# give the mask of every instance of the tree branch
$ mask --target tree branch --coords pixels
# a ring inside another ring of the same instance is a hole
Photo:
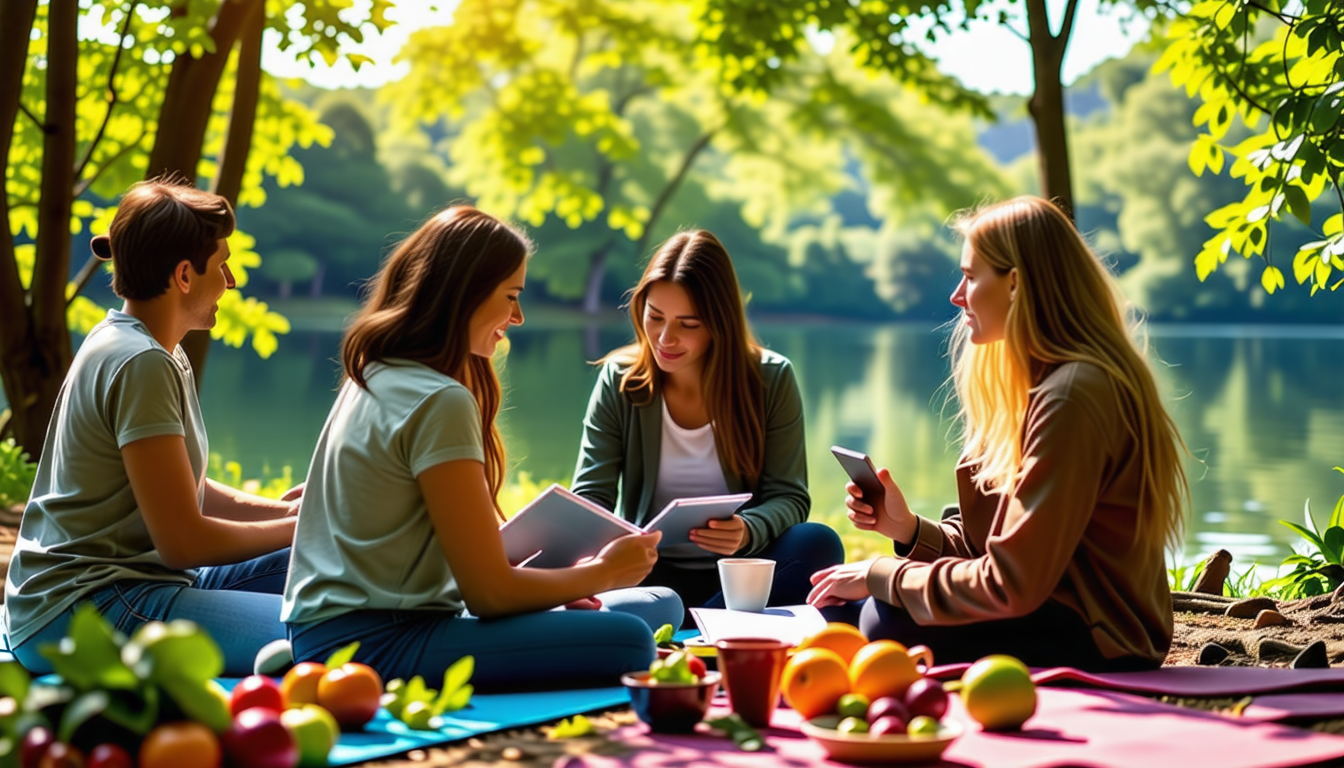
[[[37,128],[45,134],[49,134],[51,132],[49,128],[44,122],[40,120],[24,105],[20,103],[17,108],[32,121]]]
[[[714,128],[702,135],[687,151],[678,170],[661,191],[650,212],[649,218],[645,223],[644,230],[636,246],[636,255],[642,257],[655,224],[661,213],[681,184],[698,155],[705,149],[720,128]]]
[[[114,81],[125,47],[124,42],[129,32],[131,22],[134,16],[134,12],[138,4],[138,0],[134,0],[127,10],[123,27],[119,35],[117,50],[109,70],[106,89],[108,96],[108,104],[105,116],[97,132],[88,146],[86,154],[76,168],[74,176],[76,180],[81,178],[97,146],[100,142],[110,121],[111,115],[118,101],[118,95],[114,86]]]
[[[1070,38],[1072,27],[1074,23],[1078,6],[1078,0],[1069,0],[1065,13],[1064,19],[1061,25],[1059,34],[1054,39],[1067,42]]]
[[[138,147],[148,133],[148,129],[142,129],[139,136],[133,141],[126,144],[115,154],[105,162],[101,164],[91,176],[77,182],[74,188],[74,197],[79,197],[87,191],[105,171],[132,150]]]

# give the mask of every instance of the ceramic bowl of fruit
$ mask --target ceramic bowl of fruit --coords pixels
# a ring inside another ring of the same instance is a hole
[[[877,733],[844,727],[846,719],[836,715],[824,715],[802,723],[801,730],[806,736],[820,744],[831,758],[838,761],[857,763],[921,763],[937,761],[944,751],[963,731],[956,722],[914,721],[915,731],[894,730]]]
[[[938,681],[920,677],[899,696],[884,696],[870,701],[864,696],[851,693],[840,697],[835,712],[813,718],[803,723],[801,729],[804,734],[821,745],[832,759],[848,762],[927,762],[937,760],[943,752],[963,731],[957,723],[942,720],[948,708],[947,693]]]
[[[704,717],[720,683],[720,673],[707,671],[700,660],[681,650],[663,658],[656,659],[648,671],[627,674],[620,678],[630,694],[632,706],[638,718],[655,733],[690,733]]]

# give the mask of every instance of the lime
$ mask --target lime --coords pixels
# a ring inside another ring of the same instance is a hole
[[[917,716],[910,721],[907,727],[907,734],[911,736],[929,736],[936,735],[939,730],[939,724],[937,720],[927,716]]]
[[[867,733],[869,729],[867,722],[861,718],[852,716],[844,718],[840,721],[836,730],[842,733],[861,734]]]
[[[865,718],[870,704],[869,698],[861,694],[850,693],[842,696],[839,700],[836,707],[836,712],[843,717],[848,717]]]

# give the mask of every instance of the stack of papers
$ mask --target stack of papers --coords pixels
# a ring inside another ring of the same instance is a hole
[[[797,645],[806,637],[816,633],[825,628],[827,622],[817,609],[810,605],[768,607],[762,612],[753,612],[694,607],[689,609],[704,641],[709,644],[731,638],[765,638],[776,639],[792,645]]]

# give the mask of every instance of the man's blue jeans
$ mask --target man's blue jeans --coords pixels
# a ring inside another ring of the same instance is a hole
[[[281,600],[288,568],[290,549],[286,548],[238,564],[200,568],[195,582],[191,585],[124,579],[86,595],[80,602],[91,602],[114,628],[128,637],[147,622],[189,619],[205,629],[220,647],[225,659],[224,676],[244,676],[252,673],[256,653],[266,643],[286,637],[286,627],[280,620]],[[63,639],[74,612],[74,606],[61,613],[45,627],[13,650],[17,659],[33,674],[44,674],[52,672],[51,664],[39,652],[40,647]]]

